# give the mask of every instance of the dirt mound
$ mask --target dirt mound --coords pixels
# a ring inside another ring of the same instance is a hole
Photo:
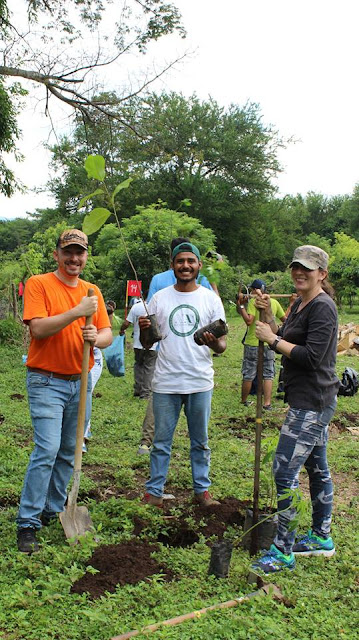
[[[170,570],[156,561],[150,554],[158,550],[156,545],[145,542],[131,541],[120,544],[103,546],[96,549],[86,566],[91,566],[99,572],[94,574],[88,572],[72,585],[71,592],[81,594],[87,592],[93,598],[98,598],[106,592],[114,593],[118,585],[135,584],[146,579],[155,574],[162,574],[165,580],[169,581],[173,579],[174,575]]]
[[[96,549],[87,565],[97,569],[98,573],[94,574],[88,572],[72,586],[71,592],[80,594],[88,592],[92,598],[98,598],[106,592],[114,592],[117,585],[135,584],[146,579],[155,574],[163,574],[165,580],[171,580],[174,576],[170,570],[157,562],[150,555],[159,548],[156,543],[150,543],[144,540],[135,539],[122,544],[102,546]],[[163,528],[157,538],[158,542],[170,547],[188,547],[198,542],[201,536],[208,538],[207,542],[210,546],[215,538],[220,540],[229,527],[238,525],[243,526],[246,508],[250,505],[248,501],[240,501],[232,496],[221,500],[220,505],[214,505],[208,508],[201,507],[197,505],[183,506],[184,510],[181,515],[171,515],[171,505],[166,503],[163,513]],[[135,515],[134,522],[133,536],[139,536],[149,526],[149,522]]]
[[[213,505],[208,508],[197,506],[194,511],[194,517],[198,523],[203,523],[201,532],[207,537],[216,536],[221,539],[229,526],[237,525],[242,526],[244,522],[245,510],[249,505],[249,501],[241,501],[231,496],[220,501],[220,505]]]

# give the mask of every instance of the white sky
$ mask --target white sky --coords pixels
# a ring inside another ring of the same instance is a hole
[[[359,0],[221,0],[172,0],[181,12],[189,36],[183,41],[170,37],[150,48],[158,63],[161,58],[169,60],[185,49],[196,50],[191,57],[154,86],[155,90],[175,90],[190,96],[194,91],[203,100],[211,96],[224,106],[234,103],[244,105],[247,100],[260,103],[264,122],[273,124],[285,138],[292,136],[298,141],[279,154],[285,171],[278,178],[279,193],[306,193],[311,190],[329,195],[351,193],[359,178],[358,152],[359,144],[359,95],[358,82],[359,40],[357,35],[359,20]],[[20,119],[23,132],[21,150],[27,158],[24,163],[16,165],[16,174],[29,188],[41,188],[49,177],[49,155],[42,148],[42,142],[47,140],[49,128],[47,119],[42,115],[43,105],[38,105],[35,113],[30,105]],[[29,193],[8,199],[0,195],[0,217],[24,216],[29,211],[54,204],[47,195]],[[61,133],[65,130],[66,118],[60,113],[55,119]]]

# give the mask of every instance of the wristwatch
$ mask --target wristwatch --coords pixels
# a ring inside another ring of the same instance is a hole
[[[270,345],[268,345],[269,349],[273,350],[274,352],[278,353],[277,348],[278,343],[279,343],[282,338],[283,337],[279,336],[275,338],[274,342]]]
[[[241,304],[239,305],[239,309],[245,309],[245,305]]]

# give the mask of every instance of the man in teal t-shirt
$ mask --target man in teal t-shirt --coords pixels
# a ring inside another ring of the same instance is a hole
[[[244,353],[242,365],[242,373],[243,377],[242,386],[242,403],[248,407],[248,396],[257,371],[258,349],[259,340],[255,335],[255,324],[259,317],[259,311],[255,306],[253,297],[249,302],[247,309],[245,307],[243,296],[240,292],[237,298],[237,312],[241,315],[247,326],[247,331],[244,341]],[[273,381],[275,373],[274,363],[276,354],[265,345],[264,350],[263,375],[264,410],[270,410],[271,406],[271,398]],[[274,299],[270,300],[273,316],[278,322],[283,322],[285,318],[285,313],[278,301]],[[249,287],[252,292],[258,289],[263,292],[266,286],[264,281],[256,278]]]

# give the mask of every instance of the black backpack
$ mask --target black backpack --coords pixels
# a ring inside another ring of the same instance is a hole
[[[342,379],[340,383],[340,387],[338,391],[338,395],[345,396],[352,396],[357,393],[359,384],[358,381],[358,374],[353,368],[347,367],[342,375]]]

